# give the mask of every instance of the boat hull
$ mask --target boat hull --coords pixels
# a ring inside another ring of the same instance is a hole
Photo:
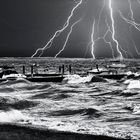
[[[127,76],[126,74],[107,74],[101,75],[103,74],[99,75],[98,74],[96,75],[103,78],[110,79],[119,80]]]
[[[47,77],[29,77],[25,78],[29,81],[34,82],[62,82],[64,78],[63,76],[51,76]]]

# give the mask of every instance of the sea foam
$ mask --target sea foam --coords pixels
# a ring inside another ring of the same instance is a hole
[[[129,81],[129,83],[127,87],[127,89],[140,89],[140,81],[138,80],[131,80],[133,81]]]
[[[90,76],[82,77],[81,76],[74,74],[76,75],[67,75],[65,79],[64,80],[64,81],[68,81],[66,82],[70,84],[79,83],[83,83],[90,82],[93,76],[89,75]]]
[[[11,110],[9,111],[1,111],[0,114],[0,122],[12,122],[20,120],[24,120],[28,118],[24,116],[20,111],[16,110]]]

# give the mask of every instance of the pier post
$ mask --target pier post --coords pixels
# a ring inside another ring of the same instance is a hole
[[[31,67],[31,77],[33,77],[33,70],[34,72],[33,68],[34,69],[32,64]]]
[[[63,66],[62,64],[62,74],[63,76],[65,69],[64,71],[65,67],[64,64]]]
[[[73,73],[72,72],[72,69],[70,64],[69,66],[69,74]]]
[[[98,64],[96,64],[96,68],[99,73],[99,71]]]
[[[38,65],[36,61],[34,65],[35,67],[35,74],[38,74]]]
[[[23,73],[25,76],[25,66],[23,66]]]
[[[59,66],[59,75],[61,72],[61,66]]]

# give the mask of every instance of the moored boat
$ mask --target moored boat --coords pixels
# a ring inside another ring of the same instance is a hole
[[[34,76],[32,77],[26,77],[27,80],[33,82],[62,82],[64,78],[63,76]]]
[[[119,80],[125,77],[126,76],[128,75],[120,70],[125,67],[125,65],[119,64],[117,65],[113,65],[107,66],[104,68],[98,68],[98,65],[96,65],[96,69],[93,69],[89,71],[88,70],[88,74],[92,74],[102,78],[110,79]]]
[[[11,66],[4,66],[0,68],[0,81],[11,80],[16,80],[20,78],[21,80],[21,78],[25,78],[27,77],[23,74],[17,72],[13,66],[9,67]]]

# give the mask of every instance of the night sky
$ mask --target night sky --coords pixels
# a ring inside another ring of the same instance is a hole
[[[37,48],[44,47],[45,45],[53,35],[57,29],[61,29],[66,21],[69,14],[71,10],[75,5],[74,0],[1,0],[0,7],[0,57],[30,57],[34,53]],[[103,5],[103,0],[85,0],[85,2],[78,8],[70,22],[70,26],[59,37],[55,38],[51,48],[45,51],[42,56],[47,57],[54,57],[57,52],[62,48],[71,25],[76,21],[82,17],[82,21],[78,24],[75,27],[68,43],[65,50],[58,57],[74,57],[91,58],[90,46],[88,46],[91,38],[92,26],[94,19],[97,21],[99,17],[99,13]],[[130,27],[130,24],[126,24],[120,17],[118,13],[118,9],[120,9],[124,15],[126,17],[130,19],[130,12],[128,2],[128,0],[113,0],[113,9],[115,22],[116,36],[122,48],[131,54],[126,54],[122,50],[123,56],[131,58],[133,57],[140,58],[140,57],[136,51],[134,44],[137,46],[138,51],[140,51],[140,32],[133,27],[129,31]],[[104,57],[112,58],[110,47],[101,40],[95,43],[95,54],[96,58],[106,58]],[[106,4],[103,12],[99,26],[99,33],[97,30],[97,22],[95,28],[96,26],[94,37],[102,36],[106,32],[105,17],[107,16],[109,22],[109,17],[108,0],[105,0]],[[137,23],[140,23],[140,4],[138,4],[137,0],[131,0],[134,13],[134,17]],[[114,51],[116,52],[115,45],[112,41]],[[108,34],[107,39],[110,39],[110,34]]]

